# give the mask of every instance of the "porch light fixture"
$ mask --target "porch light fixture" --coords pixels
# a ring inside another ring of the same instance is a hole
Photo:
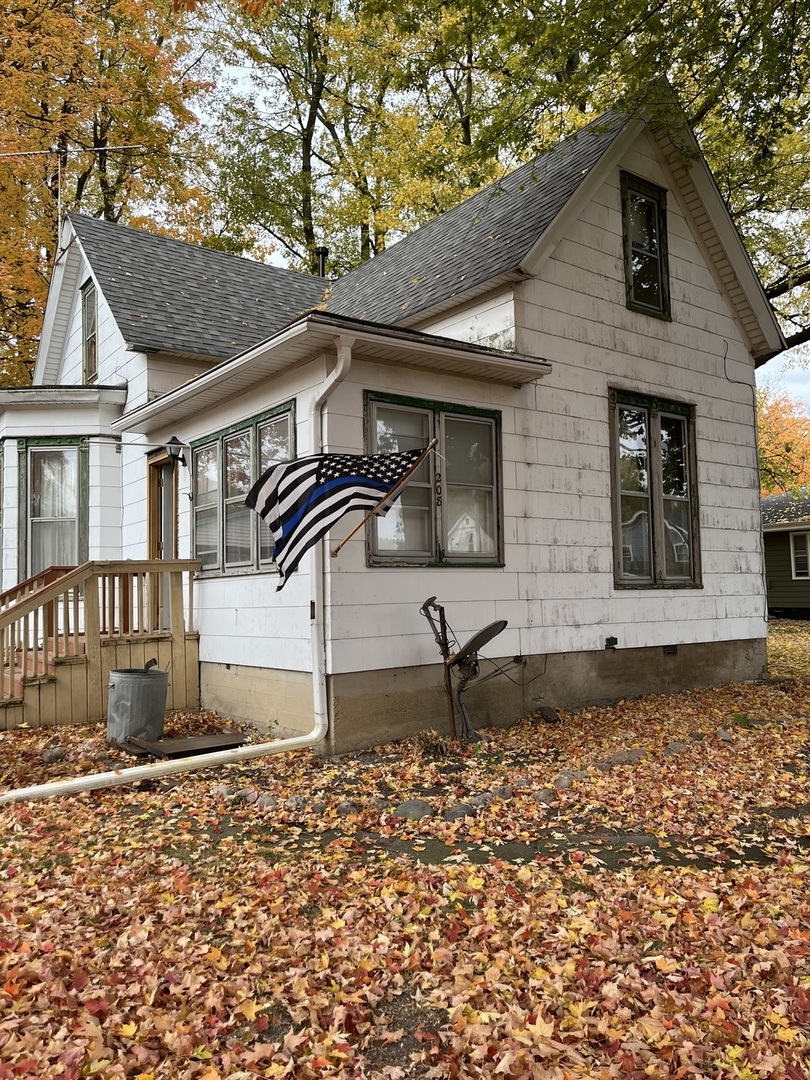
[[[165,444],[164,448],[169,458],[173,464],[179,463],[186,467],[187,464],[184,453],[184,448],[176,436],[172,436],[172,438]]]

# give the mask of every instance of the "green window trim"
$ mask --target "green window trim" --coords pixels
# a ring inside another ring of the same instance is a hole
[[[631,310],[665,320],[671,319],[667,226],[667,191],[647,181],[623,172],[620,177],[626,297],[626,306]]]
[[[191,550],[202,562],[202,573],[209,576],[276,571],[272,559],[272,539],[267,526],[256,513],[244,506],[244,499],[251,487],[272,461],[296,457],[296,406],[294,400],[283,403],[191,442],[191,481],[192,505]],[[266,456],[274,447],[270,431],[277,427],[276,436],[282,436],[281,420],[286,420],[287,454]],[[264,452],[262,435],[266,433]]]
[[[620,589],[673,589],[702,587],[697,479],[696,436],[696,411],[694,405],[613,389],[609,393],[610,440],[614,558],[614,585]]]
[[[369,453],[383,453],[416,448],[438,437],[439,445],[418,470],[386,517],[371,520],[366,529],[367,566],[397,567],[494,568],[503,566],[501,412],[447,402],[368,391],[364,393],[365,444]]]

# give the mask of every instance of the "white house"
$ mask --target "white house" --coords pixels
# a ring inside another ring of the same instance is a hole
[[[476,724],[507,724],[541,704],[566,707],[656,691],[759,677],[765,669],[766,618],[754,419],[754,368],[785,348],[780,329],[703,158],[692,140],[686,154],[642,120],[607,116],[333,283],[74,214],[65,219],[33,388],[0,392],[3,451],[3,589],[46,568],[106,559],[197,558],[193,584],[202,704],[283,733],[308,730],[319,685],[327,691],[330,753],[447,724],[442,665],[419,604],[438,595],[460,641],[496,618],[509,624],[488,648],[495,660],[526,658],[509,680],[499,676],[466,696]],[[390,514],[359,531],[333,559],[328,551],[359,521],[355,513],[305,560],[280,593],[266,526],[243,503],[253,482],[273,460],[316,452],[391,452],[425,445],[435,436],[439,445]],[[183,460],[176,463],[164,449],[180,442]]]

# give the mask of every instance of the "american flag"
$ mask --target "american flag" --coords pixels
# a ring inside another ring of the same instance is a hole
[[[274,542],[274,558],[282,579],[276,590],[281,589],[308,549],[321,538],[344,514],[357,509],[369,511],[396,487],[425,451],[424,448],[393,454],[369,456],[334,454],[314,455],[272,465],[253,486],[245,501],[247,506],[259,513],[269,526]],[[398,496],[398,492],[379,512],[384,515]]]

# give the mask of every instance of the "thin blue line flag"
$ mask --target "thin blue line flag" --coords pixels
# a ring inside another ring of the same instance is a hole
[[[281,590],[307,550],[320,539],[344,514],[357,509],[369,511],[395,489],[426,449],[422,448],[395,454],[369,456],[334,454],[314,455],[272,465],[253,486],[245,501],[247,506],[256,511],[268,524],[274,543],[274,558],[282,579],[276,590]],[[378,511],[384,515],[398,497],[398,493]]]

